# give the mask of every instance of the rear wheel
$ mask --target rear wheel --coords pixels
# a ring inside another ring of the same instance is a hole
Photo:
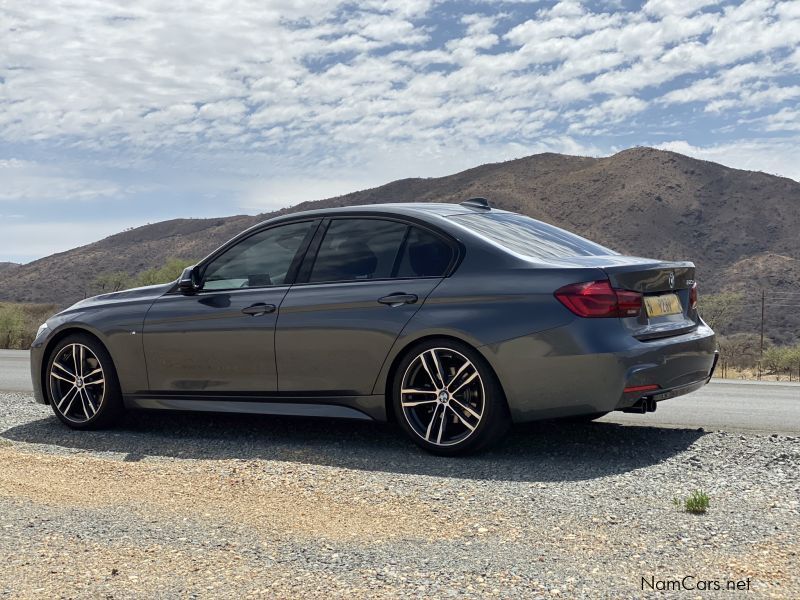
[[[61,340],[51,353],[47,365],[45,388],[53,411],[60,420],[73,429],[96,429],[111,426],[123,412],[121,395],[115,370],[110,356],[102,344],[93,337],[83,334],[73,334]]]
[[[414,442],[429,452],[448,456],[479,451],[496,442],[509,429],[510,417],[504,395],[494,373],[479,353],[467,345],[451,340],[432,340],[413,347],[398,366],[393,383],[393,402],[396,418],[404,430]]]

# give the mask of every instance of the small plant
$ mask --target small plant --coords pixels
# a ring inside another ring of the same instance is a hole
[[[693,492],[682,501],[677,498],[673,498],[673,503],[678,509],[682,509],[686,512],[694,514],[704,514],[707,510],[709,506],[709,497],[705,492],[698,490]]]

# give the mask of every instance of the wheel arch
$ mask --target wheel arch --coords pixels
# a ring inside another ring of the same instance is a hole
[[[404,340],[403,344],[397,349],[389,363],[388,368],[384,369],[383,380],[381,384],[384,397],[384,403],[387,421],[391,423],[395,421],[394,411],[392,405],[392,385],[398,368],[400,364],[414,346],[432,340],[448,340],[457,342],[468,346],[477,352],[484,360],[494,376],[503,395],[503,401],[508,404],[502,382],[497,373],[491,361],[481,349],[481,348],[469,340],[450,333],[429,333],[409,340]]]

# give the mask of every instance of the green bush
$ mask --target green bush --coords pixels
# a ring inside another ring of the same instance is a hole
[[[762,367],[768,374],[780,374],[785,373],[791,376],[796,375],[800,376],[800,345],[792,347],[786,346],[776,346],[768,348],[763,354]]]
[[[23,312],[18,305],[9,304],[0,305],[0,347],[5,348],[20,348],[22,343],[22,338],[25,333],[25,321]]]
[[[176,280],[187,266],[193,265],[194,261],[185,259],[171,258],[164,265],[145,270],[134,276],[122,271],[103,273],[95,278],[93,284],[94,293],[100,294],[109,293],[131,288],[166,283]]]
[[[135,283],[128,274],[122,271],[115,271],[117,272],[105,273],[95,278],[94,283],[95,288],[99,290],[100,293],[109,293],[119,291],[128,287],[133,287]]]
[[[50,316],[57,311],[57,306],[48,304],[28,304],[0,303],[0,348],[13,349],[25,349],[29,348],[34,339],[38,327]]]
[[[723,333],[740,315],[745,298],[743,294],[732,292],[724,292],[716,294],[702,295],[699,297],[698,309],[704,321],[718,333]]]
[[[698,490],[693,492],[682,501],[681,501],[676,498],[673,501],[676,507],[681,508],[686,512],[694,514],[703,514],[709,509],[709,497],[705,492]]]
[[[139,274],[135,281],[135,286],[142,286],[153,285],[171,282],[177,279],[185,268],[194,264],[194,261],[183,259],[172,258],[165,263],[162,267],[150,269]]]

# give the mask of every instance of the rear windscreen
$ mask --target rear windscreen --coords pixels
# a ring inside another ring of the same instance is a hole
[[[488,213],[484,214],[463,214],[450,216],[451,220],[479,234],[514,253],[534,259],[549,259],[582,256],[596,256],[617,254],[614,251],[564,230],[516,213]]]

